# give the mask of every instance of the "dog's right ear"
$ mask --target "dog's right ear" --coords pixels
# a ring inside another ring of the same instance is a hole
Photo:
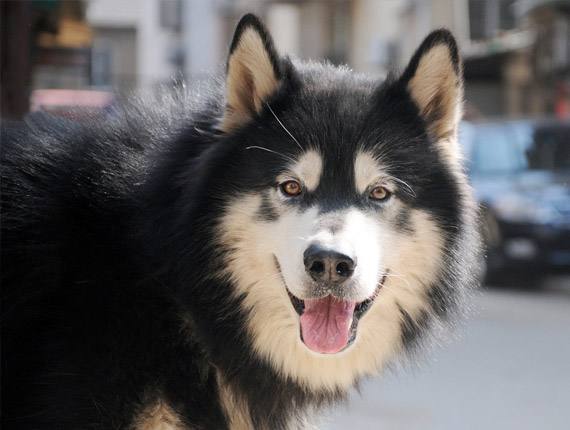
[[[236,29],[230,49],[227,65],[226,88],[226,104],[221,126],[222,131],[229,132],[245,124],[261,111],[264,101],[278,89],[282,80],[282,74],[279,57],[275,49],[271,36],[258,18],[251,14],[247,14],[240,21]]]

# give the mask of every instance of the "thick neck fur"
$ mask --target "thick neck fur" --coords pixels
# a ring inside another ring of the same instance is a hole
[[[224,322],[216,328],[216,333],[206,337],[211,341],[205,347],[216,371],[219,396],[230,430],[251,429],[298,429],[305,428],[312,412],[345,398],[345,393],[324,391],[318,392],[305,388],[289,379],[277,374],[270,365],[255,356],[250,341],[244,333],[244,316],[239,312],[223,315]],[[238,301],[232,304],[228,302],[220,307],[227,309],[239,309]],[[220,314],[211,321],[222,320]]]
[[[229,430],[268,429],[281,429],[285,430],[306,429],[312,422],[317,411],[333,402],[343,399],[344,395],[337,393],[325,393],[317,394],[308,392],[301,387],[293,384],[289,381],[283,381],[271,371],[264,375],[263,369],[256,373],[253,367],[248,368],[244,367],[235,378],[234,382],[228,382],[221,372],[218,372],[218,380],[220,401],[227,418]],[[259,383],[259,390],[249,384],[244,386],[244,380],[254,377]]]

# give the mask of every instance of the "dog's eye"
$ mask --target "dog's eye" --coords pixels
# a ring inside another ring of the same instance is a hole
[[[373,200],[378,201],[382,201],[386,200],[390,197],[391,193],[385,187],[379,186],[375,186],[370,192],[369,197]]]
[[[290,197],[294,197],[300,195],[302,191],[302,187],[300,183],[294,180],[289,180],[280,184],[280,188],[283,194]]]

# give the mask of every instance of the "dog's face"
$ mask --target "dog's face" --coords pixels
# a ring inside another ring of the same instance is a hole
[[[468,281],[475,258],[474,251],[465,248],[471,244],[473,216],[469,190],[461,172],[455,139],[462,97],[460,67],[455,44],[448,32],[436,32],[426,39],[400,79],[383,84],[334,66],[292,63],[277,56],[270,38],[259,22],[249,17],[239,24],[228,61],[227,108],[221,126],[230,149],[218,192],[226,207],[218,226],[218,241],[225,251],[226,272],[246,309],[248,329],[256,352],[281,374],[314,388],[348,387],[357,377],[375,372],[407,344],[417,338],[432,321],[442,319]]]

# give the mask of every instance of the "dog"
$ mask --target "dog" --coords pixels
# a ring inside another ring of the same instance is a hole
[[[74,122],[42,114],[30,115],[23,124],[4,124],[2,132],[2,233],[3,429],[306,429],[317,412],[343,399],[357,383],[416,351],[455,319],[478,280],[479,242],[476,205],[463,169],[456,135],[462,107],[462,68],[456,43],[449,31],[439,29],[426,37],[401,75],[382,81],[332,65],[280,57],[267,30],[256,16],[247,15],[238,23],[229,52],[225,77],[151,100],[134,98],[115,108],[103,122],[98,116]]]

